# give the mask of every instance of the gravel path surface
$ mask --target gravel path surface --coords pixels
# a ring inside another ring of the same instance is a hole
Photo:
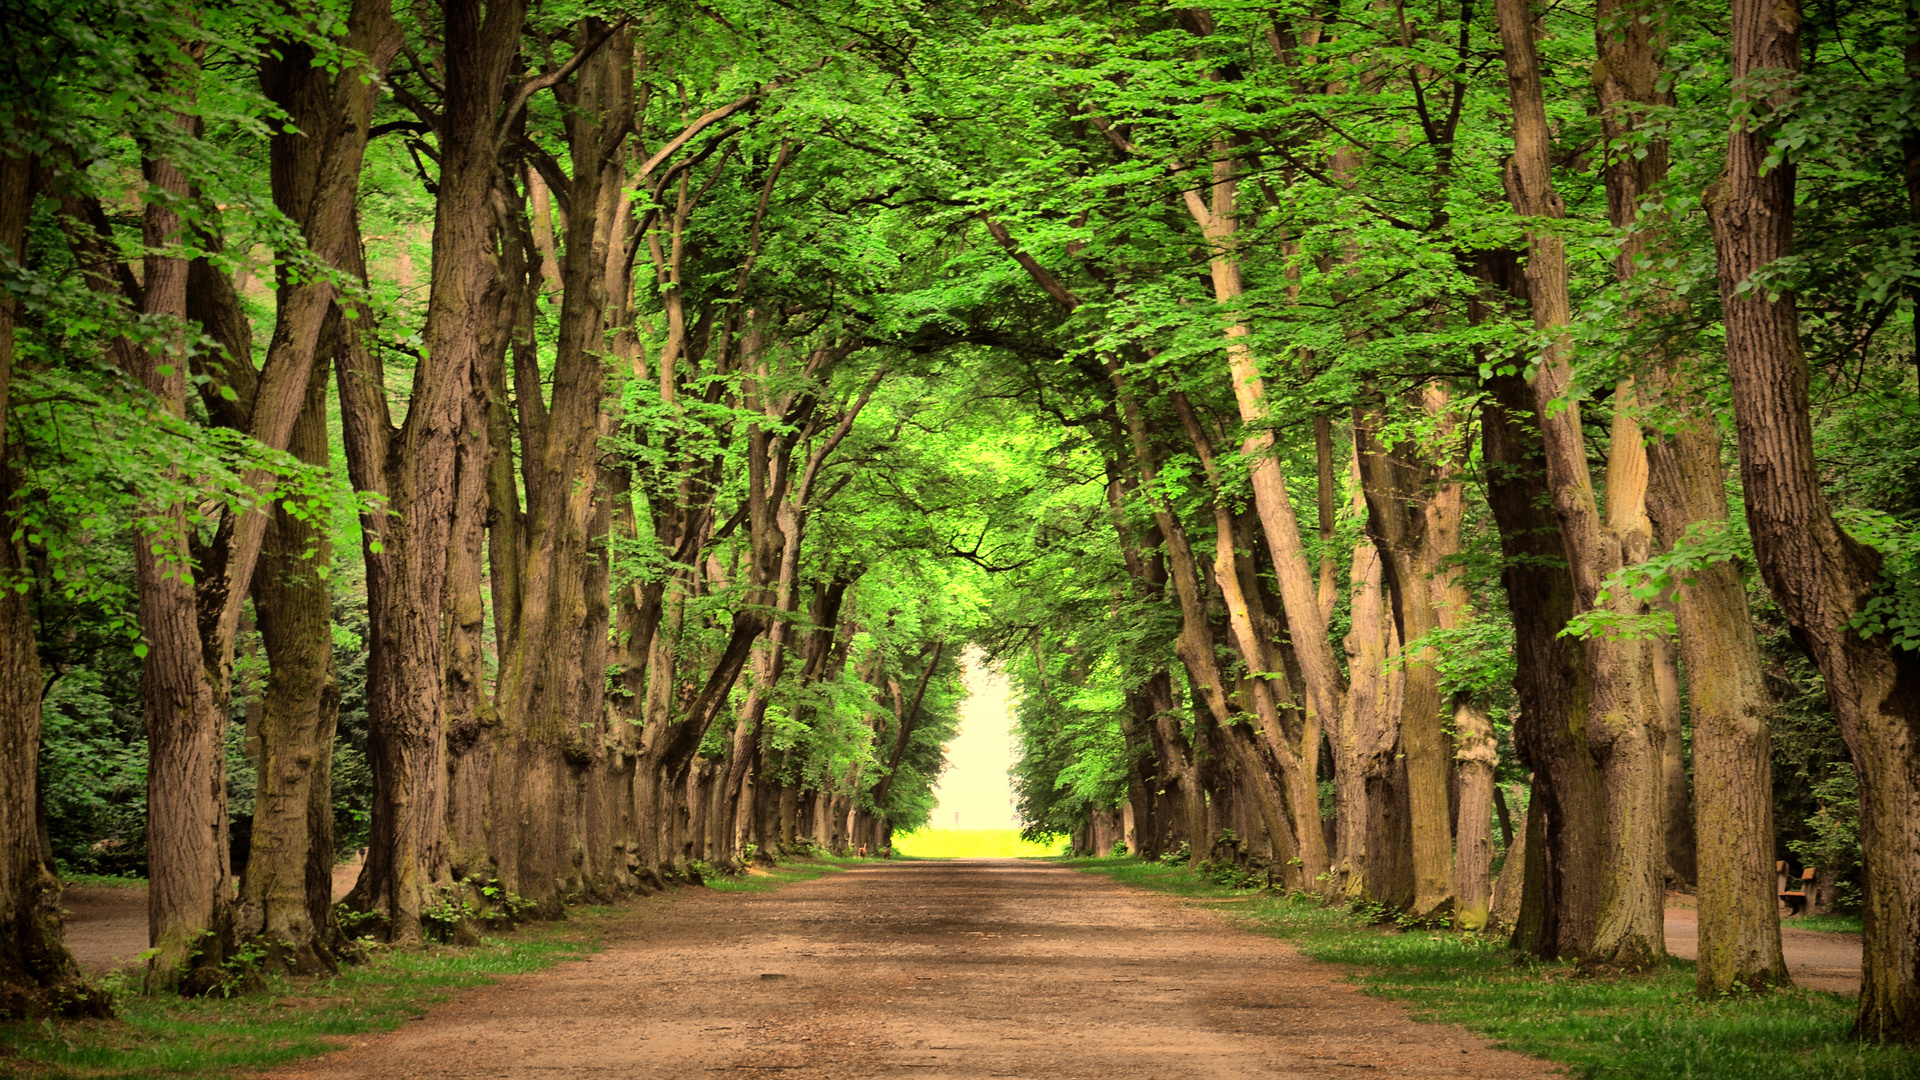
[[[879,1077],[1178,1078],[1370,1076],[1499,1080],[1556,1076],[1545,1063],[1494,1049],[1459,1028],[1411,1022],[1401,1006],[1362,995],[1340,980],[1341,969],[1307,960],[1287,945],[1235,928],[1210,910],[1063,868],[1009,860],[869,864],[763,894],[727,895],[691,890],[640,904],[643,911],[595,957],[472,991],[391,1034],[361,1038],[346,1050],[269,1074],[278,1078],[778,1077],[804,1080]]]

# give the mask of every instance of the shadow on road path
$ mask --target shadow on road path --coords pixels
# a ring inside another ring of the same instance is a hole
[[[644,913],[594,957],[472,991],[394,1033],[358,1039],[349,1049],[270,1074],[280,1078],[769,1077],[814,1080],[878,1077],[1173,1078],[1376,1076],[1500,1080],[1558,1075],[1544,1062],[1496,1050],[1457,1027],[1413,1023],[1400,1005],[1358,994],[1335,967],[1308,960],[1283,943],[1234,928],[1212,911],[1060,867],[1008,860],[871,864],[763,894],[724,895],[692,890],[639,904]]]

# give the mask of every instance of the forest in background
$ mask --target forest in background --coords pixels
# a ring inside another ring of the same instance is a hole
[[[1698,892],[1702,995],[1783,984],[1774,862],[1815,868],[1822,900],[1861,911],[1867,945],[1858,1035],[1920,1040],[1920,539],[1920,265],[1920,6],[1606,0],[1556,5],[1225,0],[1181,7],[1071,3],[245,0],[216,8],[162,0],[15,0],[0,78],[0,376],[9,539],[0,561],[0,978],[14,1001],[97,1007],[58,940],[59,873],[142,873],[151,883],[150,992],[231,990],[249,964],[323,971],[373,939],[449,938],[810,848],[877,851],[924,819],[960,699],[959,655],[977,644],[1017,683],[1022,812],[1032,831],[1269,871],[1276,885],[1629,973],[1661,959],[1666,887]],[[365,849],[361,880],[338,908],[326,890],[335,859]]]

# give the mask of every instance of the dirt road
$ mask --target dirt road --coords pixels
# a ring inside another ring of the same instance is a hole
[[[1795,984],[1805,988],[1858,997],[1861,988],[1863,948],[1859,934],[1833,933],[1801,930],[1783,923],[1781,930],[1783,955]],[[1694,961],[1698,955],[1698,912],[1694,908],[1669,908],[1665,911],[1665,937],[1669,954]]]
[[[868,865],[760,895],[721,895],[694,890],[649,903],[649,914],[594,958],[476,990],[391,1034],[362,1039],[349,1049],[270,1074],[280,1078],[767,1077],[816,1080],[876,1077],[1173,1078],[1290,1077],[1540,1078],[1555,1075],[1544,1063],[1493,1049],[1458,1028],[1412,1023],[1398,1005],[1363,996],[1339,980],[1340,970],[1308,961],[1286,945],[1234,928],[1212,912],[1044,863],[979,860]]]
[[[67,886],[60,901],[65,912],[65,942],[83,973],[92,976],[102,975],[134,963],[149,944],[149,919],[145,886]],[[356,880],[362,863],[358,858],[333,869],[333,896],[337,900],[345,896]]]

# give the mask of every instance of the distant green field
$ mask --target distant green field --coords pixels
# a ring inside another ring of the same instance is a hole
[[[1044,843],[1022,840],[1019,831],[1009,829],[983,830],[923,829],[915,832],[895,834],[893,842],[895,854],[918,858],[991,858],[1059,856],[1065,852],[1068,841],[1066,837],[1053,837]]]

